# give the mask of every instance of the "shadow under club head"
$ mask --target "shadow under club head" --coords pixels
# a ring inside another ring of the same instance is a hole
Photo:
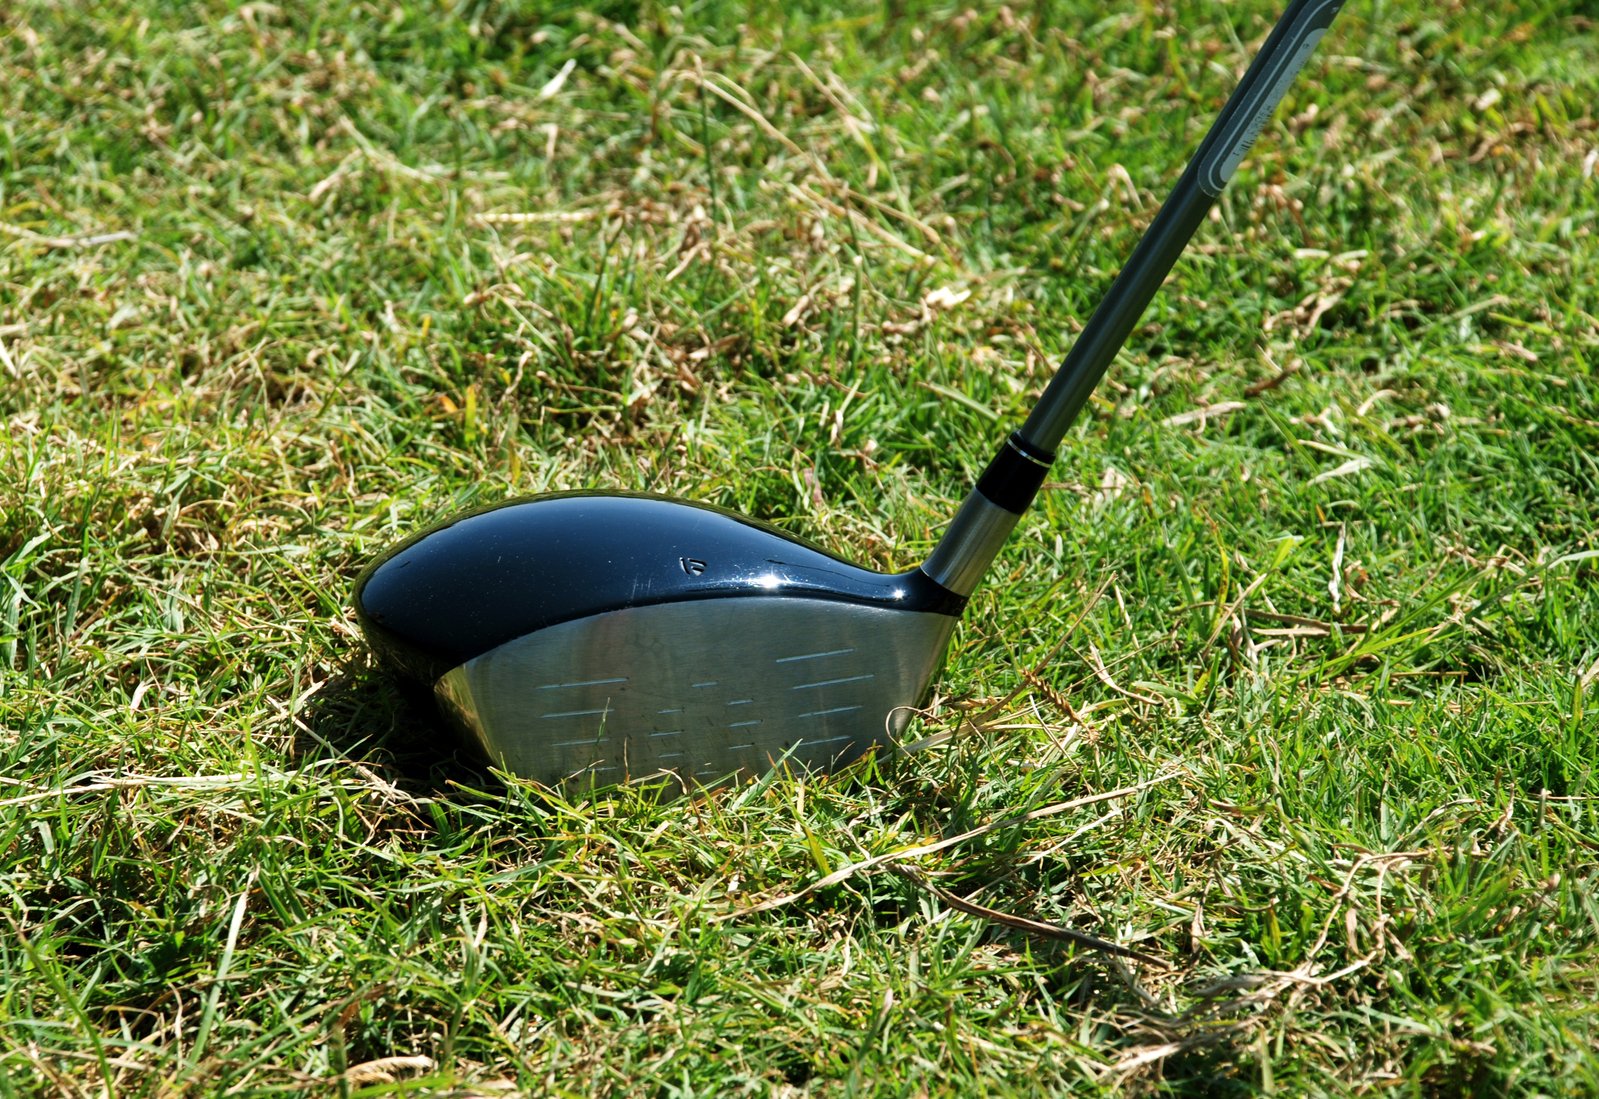
[[[893,740],[928,692],[964,601],[917,570],[893,576],[858,567],[774,528],[721,509],[649,495],[571,493],[517,500],[461,515],[406,541],[373,562],[356,582],[355,604],[365,636],[385,667],[431,685],[443,708],[495,764],[547,784],[609,785],[668,773],[686,786],[758,774],[784,759],[803,769],[827,770]]]

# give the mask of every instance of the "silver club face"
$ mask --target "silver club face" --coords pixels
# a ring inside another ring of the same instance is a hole
[[[441,702],[493,761],[512,772],[552,785],[607,785],[669,774],[687,788],[762,773],[784,760],[801,770],[829,770],[897,737],[923,700],[943,658],[956,619],[942,614],[896,610],[809,598],[751,596],[670,603],[623,609],[554,625],[503,644],[448,671],[434,685]]]

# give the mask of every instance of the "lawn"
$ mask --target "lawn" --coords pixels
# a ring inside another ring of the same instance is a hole
[[[968,612],[914,737],[927,746],[829,777],[785,774],[675,802],[640,789],[566,798],[487,769],[371,664],[348,603],[357,571],[392,542],[461,507],[559,488],[649,489],[741,509],[880,569],[918,563],[1006,430],[1023,417],[1277,14],[1267,1],[908,0],[201,3],[7,0],[0,14],[0,1095],[585,1094],[1599,1094],[1599,117],[1599,11],[1590,0],[1347,6],[1064,445],[1050,481]],[[1092,934],[1148,957],[1113,958],[1051,932]]]

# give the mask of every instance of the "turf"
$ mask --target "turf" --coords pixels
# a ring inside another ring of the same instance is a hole
[[[567,800],[486,770],[371,667],[347,603],[355,572],[390,542],[459,507],[549,488],[660,490],[742,509],[882,568],[919,561],[1005,428],[1023,415],[1270,24],[1268,4],[792,0],[788,3],[182,3],[10,1],[0,14],[0,636],[0,1094],[968,1094],[989,1093],[1592,1094],[1599,1091],[1599,400],[1595,222],[1599,15],[1589,1],[1348,6],[1066,443],[1053,480],[960,627],[940,689],[912,731],[930,747],[828,779],[787,776],[674,803],[642,790]],[[1119,943],[1165,963],[1114,960],[1049,935],[1063,927]]]

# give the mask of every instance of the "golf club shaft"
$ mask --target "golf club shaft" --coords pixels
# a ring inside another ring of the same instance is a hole
[[[922,570],[956,594],[970,594],[1041,485],[1059,444],[1236,168],[1270,118],[1288,88],[1345,0],[1293,0],[1252,62],[1176,184],[1023,425],[1007,439],[962,506]]]

